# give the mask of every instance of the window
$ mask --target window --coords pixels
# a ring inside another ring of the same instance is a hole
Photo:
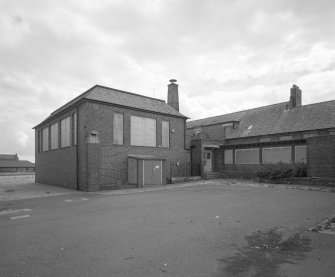
[[[113,115],[113,144],[123,145],[123,114],[115,113]]]
[[[259,150],[258,148],[254,148],[252,149],[241,149],[235,150],[235,164],[259,164]]]
[[[61,147],[66,147],[70,146],[70,117],[68,117],[62,120],[61,121]]]
[[[224,164],[233,164],[233,150],[224,150]]]
[[[132,116],[131,119],[131,145],[140,146],[148,146],[155,147],[156,145],[156,121],[155,119]]]
[[[49,149],[49,134],[48,129],[49,131],[48,126],[46,129],[45,127],[42,131],[42,151],[48,151]]]
[[[58,123],[54,123],[56,124],[51,125],[51,135],[50,133],[51,144],[50,146],[51,150],[59,148],[58,147]]]
[[[42,152],[42,131],[38,131],[37,134],[37,138],[38,142],[37,144],[38,152]]]
[[[162,147],[169,148],[169,122],[167,121],[162,121]]]
[[[301,162],[306,163],[306,145],[303,145],[299,146],[295,146],[295,162]]]
[[[74,113],[73,116],[73,145],[77,145],[77,113]]]
[[[272,164],[280,162],[287,163],[291,163],[291,148],[290,146],[288,147],[283,147],[263,148],[262,151],[262,160],[264,164]]]

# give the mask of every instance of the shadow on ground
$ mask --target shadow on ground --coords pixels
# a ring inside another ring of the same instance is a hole
[[[222,273],[222,276],[237,276],[264,277],[285,276],[280,273],[280,265],[285,264],[296,264],[306,258],[306,254],[312,249],[310,245],[311,240],[307,237],[297,233],[284,240],[282,233],[275,229],[271,229],[268,231],[263,232],[259,231],[254,233],[250,236],[246,236],[245,238],[248,244],[247,246],[242,248],[233,256],[221,259],[219,261],[221,265],[219,269]]]

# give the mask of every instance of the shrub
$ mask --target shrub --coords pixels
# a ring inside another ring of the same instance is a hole
[[[262,179],[267,179],[276,180],[294,177],[306,177],[306,164],[302,163],[291,164],[287,164],[280,162],[281,163],[274,164],[264,165],[261,169],[256,172],[256,176]]]

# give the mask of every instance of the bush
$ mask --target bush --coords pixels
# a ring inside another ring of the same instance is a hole
[[[280,162],[281,163],[274,164],[264,165],[261,169],[256,172],[256,176],[262,179],[267,179],[276,180],[294,177],[306,177],[307,173],[306,166],[306,164],[302,163],[291,164],[287,164]]]

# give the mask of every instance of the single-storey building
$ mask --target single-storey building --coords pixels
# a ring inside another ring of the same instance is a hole
[[[30,162],[31,161],[23,160],[19,160],[18,155],[16,154],[0,154],[0,174],[5,173],[34,173],[35,171],[35,164]]]
[[[185,149],[186,116],[179,112],[178,86],[173,78],[168,86],[168,101],[148,97],[107,87],[96,85],[52,113],[42,122],[35,127],[36,182],[86,191],[94,191],[108,189],[117,189],[131,187],[140,187],[148,185],[165,184],[173,177],[180,175],[190,175],[190,155]]]
[[[311,177],[335,178],[335,100],[307,105],[302,105],[302,91],[294,84],[290,91],[290,101],[271,105],[232,113],[187,122],[187,148],[191,149],[192,175],[211,176],[245,177],[251,177],[262,165],[281,162],[288,163],[303,162],[307,164],[307,174]]]

